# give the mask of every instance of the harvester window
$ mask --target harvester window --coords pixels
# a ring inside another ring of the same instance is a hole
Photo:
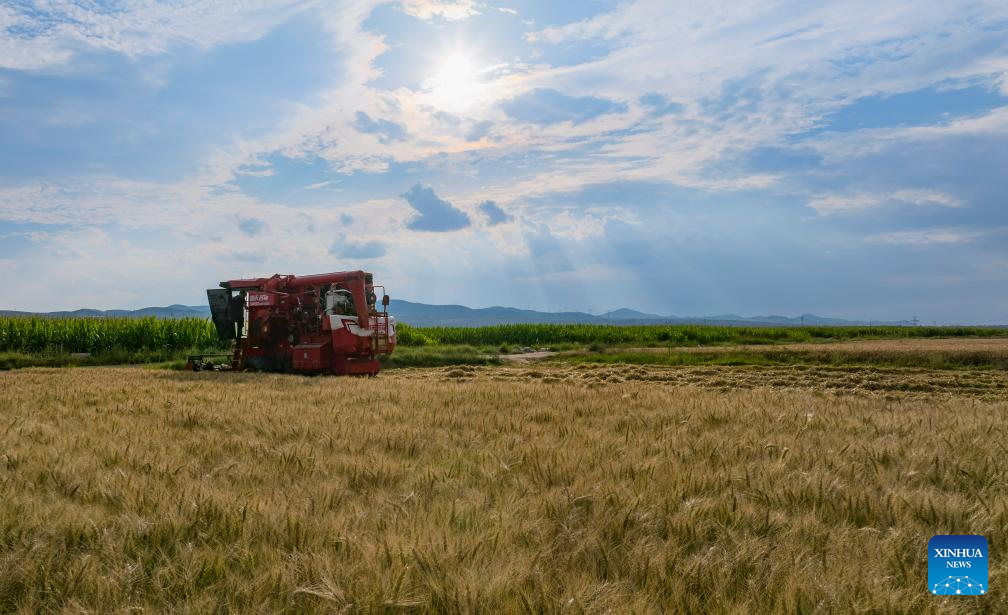
[[[326,313],[330,315],[352,315],[356,313],[352,293],[348,290],[341,288],[332,288],[326,294]]]

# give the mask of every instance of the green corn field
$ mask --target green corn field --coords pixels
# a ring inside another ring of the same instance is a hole
[[[918,338],[923,337],[995,337],[1008,336],[1008,329],[999,328],[951,327],[846,326],[788,327],[740,327],[693,325],[615,325],[593,324],[512,324],[478,327],[431,327],[417,328],[401,323],[397,328],[399,344],[405,346],[452,345],[492,346],[504,344],[531,346],[566,344],[638,345],[642,346],[669,345],[758,344],[833,340]]]
[[[397,329],[399,345],[410,347],[448,345],[495,346],[504,344],[526,346],[569,344],[638,345],[642,346],[677,345],[748,344],[881,338],[934,337],[1007,336],[1008,330],[961,327],[738,327],[687,325],[667,325],[623,326],[584,324],[512,324],[478,327],[413,327],[402,322]],[[33,353],[54,352],[97,354],[112,351],[174,351],[198,348],[217,348],[221,345],[210,319],[104,318],[73,318],[11,317],[0,319],[0,351]]]
[[[193,318],[182,319],[132,318],[76,318],[58,319],[34,317],[0,318],[0,351],[35,353],[49,352],[88,353],[96,354],[115,350],[126,351],[182,350],[213,347],[219,344],[215,328],[209,320]]]

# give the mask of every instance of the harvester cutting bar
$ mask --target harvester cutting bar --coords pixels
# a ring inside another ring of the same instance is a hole
[[[231,360],[233,356],[231,353],[207,353],[203,354],[188,355],[185,369],[189,371],[225,371],[233,369]],[[228,359],[228,363],[217,363],[212,360],[215,358],[224,358]]]

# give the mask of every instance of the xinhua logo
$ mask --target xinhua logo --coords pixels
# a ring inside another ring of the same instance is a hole
[[[928,586],[931,593],[937,595],[982,595],[988,592],[988,543],[985,537],[977,535],[936,535],[931,538],[928,544],[929,561],[928,572]]]

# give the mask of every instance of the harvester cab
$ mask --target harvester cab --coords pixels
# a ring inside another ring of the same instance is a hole
[[[374,286],[372,273],[352,271],[307,276],[277,275],[267,278],[229,280],[220,283],[220,288],[206,290],[213,320],[221,341],[235,341],[231,367],[238,370],[342,374],[377,374],[380,368],[379,356],[391,354],[396,344],[395,319],[387,313],[389,299],[382,286]],[[380,311],[377,306],[376,287],[384,291]]]

